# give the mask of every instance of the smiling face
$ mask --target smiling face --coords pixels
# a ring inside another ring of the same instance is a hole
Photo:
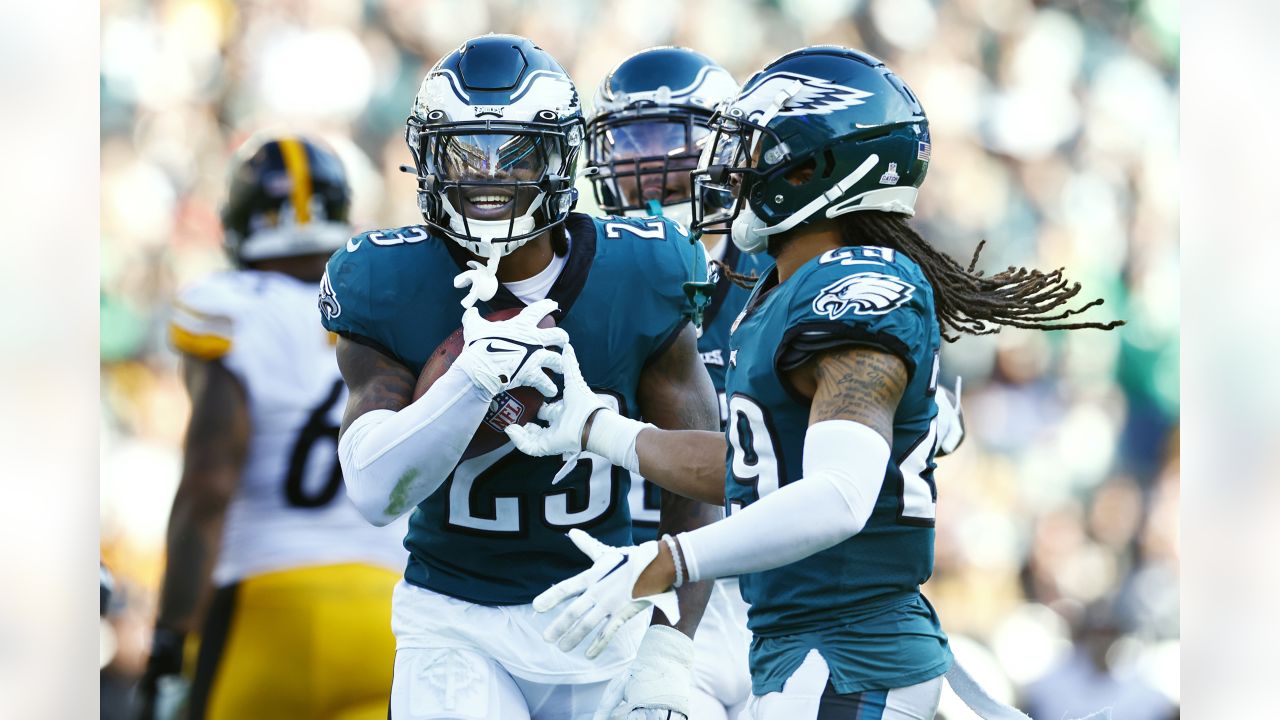
[[[562,162],[557,143],[547,142],[544,136],[536,134],[478,134],[444,135],[435,145],[432,155],[441,181],[458,184],[448,192],[449,201],[457,211],[472,220],[501,220],[524,215],[541,192],[537,186],[552,168],[559,168]]]

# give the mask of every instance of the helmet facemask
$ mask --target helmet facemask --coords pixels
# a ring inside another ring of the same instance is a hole
[[[668,216],[686,226],[692,221],[690,172],[695,169],[703,146],[711,136],[706,124],[712,113],[698,108],[651,106],[604,113],[588,124],[588,160],[595,172],[592,178],[597,200],[602,209],[614,215],[642,216],[659,214]]]
[[[740,233],[731,229],[746,220],[752,225],[759,224],[747,200],[758,193],[762,179],[775,173],[786,173],[793,165],[785,143],[770,129],[743,119],[717,114],[711,121],[712,136],[705,145],[697,168],[691,175],[693,186],[693,228],[707,234],[732,234],[735,243],[745,252],[758,252],[764,249],[765,240],[755,243],[740,242]],[[762,160],[772,168],[766,169],[759,167]]]
[[[417,168],[419,206],[427,225],[459,242],[469,251],[481,257],[503,256],[564,221],[574,204],[573,173],[584,132],[580,116],[561,120],[556,111],[539,111],[532,122],[491,120],[450,122],[442,110],[432,110],[423,117],[410,117],[405,135]]]

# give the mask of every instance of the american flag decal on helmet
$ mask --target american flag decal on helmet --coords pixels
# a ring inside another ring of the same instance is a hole
[[[918,141],[917,159],[927,162],[930,160],[931,152],[931,146],[930,142]]]

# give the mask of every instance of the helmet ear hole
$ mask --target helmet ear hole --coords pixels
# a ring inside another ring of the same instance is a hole
[[[834,171],[836,163],[833,151],[828,146],[823,153],[823,168],[820,176],[823,179],[829,179]]]
[[[817,162],[812,156],[792,168],[784,175],[784,179],[790,184],[794,186],[798,186],[805,185],[813,179],[816,173],[817,167]]]

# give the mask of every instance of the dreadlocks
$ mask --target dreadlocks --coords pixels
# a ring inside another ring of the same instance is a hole
[[[1054,313],[1079,293],[1081,286],[1064,277],[1062,268],[1049,272],[1012,266],[990,277],[974,269],[986,240],[979,242],[967,269],[928,243],[908,225],[904,216],[885,212],[859,212],[848,215],[840,225],[844,244],[888,247],[908,256],[920,266],[934,291],[935,309],[942,337],[950,343],[960,339],[948,330],[975,335],[994,334],[1003,326],[1044,330],[1090,328],[1108,330],[1123,325],[1124,321],[1054,323],[1104,303],[1102,298],[1095,299],[1077,308],[1067,308]]]
[[[742,288],[749,290],[753,289],[756,283],[759,279],[759,275],[753,272],[751,275],[736,272],[734,268],[720,260],[712,260],[711,263],[717,267],[722,276],[727,278],[736,285]]]

